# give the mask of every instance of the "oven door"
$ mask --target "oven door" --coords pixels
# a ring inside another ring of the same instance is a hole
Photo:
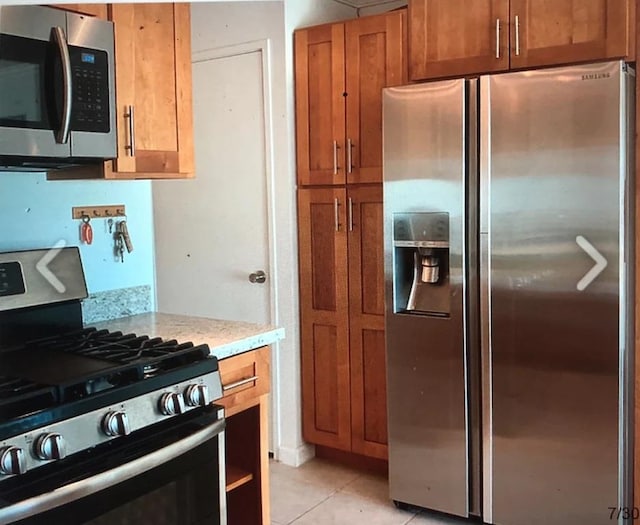
[[[184,415],[97,447],[85,454],[80,453],[22,476],[10,479],[0,484],[0,524],[41,525],[63,524],[68,525],[201,525],[226,525],[226,516],[224,462],[224,421],[222,408],[211,406]]]

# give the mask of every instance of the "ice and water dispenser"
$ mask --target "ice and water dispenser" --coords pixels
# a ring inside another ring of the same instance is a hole
[[[439,316],[450,316],[449,245],[449,214],[437,212],[418,212],[414,213],[393,213],[394,278],[394,313],[406,313]]]

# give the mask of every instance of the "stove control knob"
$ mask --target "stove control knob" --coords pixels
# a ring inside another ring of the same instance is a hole
[[[183,396],[179,393],[166,393],[161,396],[159,403],[160,412],[164,415],[168,416],[185,413],[185,405]]]
[[[0,449],[0,475],[11,475],[24,474],[26,471],[26,461],[23,449],[11,446]]]
[[[102,429],[107,436],[127,436],[130,432],[130,428],[127,416],[125,412],[110,412],[103,418],[102,425]]]
[[[184,394],[185,400],[187,405],[193,407],[205,406],[208,405],[210,401],[209,390],[207,385],[199,384],[192,384],[187,387]]]
[[[35,455],[42,460],[58,460],[63,459],[66,455],[66,448],[64,439],[60,434],[56,433],[41,434],[36,440],[34,446]]]

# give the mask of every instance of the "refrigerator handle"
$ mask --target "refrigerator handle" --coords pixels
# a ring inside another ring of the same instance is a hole
[[[498,17],[496,20],[496,59],[500,59],[500,20]]]
[[[492,455],[493,449],[492,379],[491,318],[491,275],[490,230],[491,152],[491,78],[483,75],[480,79],[480,114],[479,125],[480,155],[479,164],[480,187],[479,273],[480,313],[480,364],[481,374],[482,466],[483,477],[482,484],[482,508],[485,522],[493,524],[493,499],[492,490],[493,486],[492,471],[493,460]]]
[[[482,505],[484,522],[493,523],[492,513],[493,509],[493,496],[492,492],[493,484],[492,473],[493,459],[492,454],[493,450],[492,377],[491,317],[491,290],[490,267],[490,244],[489,233],[480,233],[480,306],[481,364],[482,430],[482,470],[483,474],[482,489]]]

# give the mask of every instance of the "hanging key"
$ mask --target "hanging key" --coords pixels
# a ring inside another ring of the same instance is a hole
[[[126,220],[123,220],[118,223],[117,227],[123,238],[124,244],[126,248],[128,253],[132,252],[134,248],[129,234]]]
[[[124,262],[124,241],[121,232],[116,229],[114,236],[114,241],[115,245],[114,248],[115,256],[120,258],[120,262]]]
[[[113,228],[114,220],[111,218],[109,218],[107,222],[108,228],[109,235],[113,233]]]

